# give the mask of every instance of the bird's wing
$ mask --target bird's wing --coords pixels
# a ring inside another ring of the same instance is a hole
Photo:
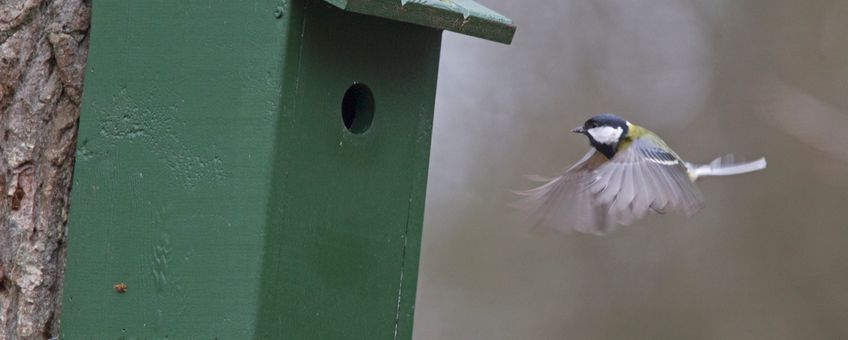
[[[532,189],[514,192],[523,197],[512,205],[518,208],[530,212],[536,218],[537,226],[553,228],[566,232],[573,230],[580,232],[602,234],[612,230],[612,223],[607,217],[607,208],[595,204],[593,197],[587,193],[587,189],[595,180],[594,173],[602,164],[608,162],[605,156],[592,148],[587,153],[581,160],[558,176],[548,180],[542,185]]]
[[[688,215],[694,214],[704,205],[700,192],[690,180],[683,162],[672,152],[660,147],[662,141],[652,136],[645,136],[622,144],[617,154],[610,160],[593,149],[578,163],[540,187],[517,193],[523,196],[516,206],[531,211],[537,216],[539,224],[565,231],[572,230],[596,234],[605,234],[613,230],[616,225],[627,225],[653,211],[661,213],[672,212],[681,212]]]
[[[594,198],[596,204],[609,206],[609,217],[619,224],[627,225],[653,211],[660,213],[677,212],[691,216],[703,207],[703,198],[699,190],[690,179],[684,162],[672,151],[657,137],[648,135],[632,140],[629,147],[623,145],[619,152],[608,162],[599,167],[596,171],[600,180],[593,182],[587,190]]]

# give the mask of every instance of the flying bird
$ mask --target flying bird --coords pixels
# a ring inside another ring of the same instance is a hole
[[[514,205],[532,214],[539,225],[563,231],[574,231],[599,235],[607,234],[619,225],[628,225],[650,213],[683,213],[689,217],[704,207],[704,199],[695,182],[699,177],[734,175],[766,169],[766,162],[764,158],[749,162],[737,162],[732,155],[720,157],[705,165],[697,165],[683,161],[661,138],[647,129],[629,122],[613,114],[603,113],[591,118],[571,132],[587,135],[592,148],[581,160],[554,178],[530,176],[531,180],[544,183],[536,188],[514,192],[522,197]]]

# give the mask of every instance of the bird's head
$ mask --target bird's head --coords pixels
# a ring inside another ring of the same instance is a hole
[[[584,134],[588,137],[592,146],[602,153],[608,158],[612,158],[618,150],[618,145],[623,138],[627,137],[628,129],[628,122],[625,120],[613,114],[608,113],[604,113],[592,117],[586,121],[583,125],[572,130],[572,132]]]

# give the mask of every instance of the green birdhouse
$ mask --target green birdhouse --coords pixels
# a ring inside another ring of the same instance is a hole
[[[66,339],[164,338],[275,339],[407,339],[411,337],[431,133],[442,29],[509,44],[516,28],[511,21],[469,0],[265,0],[255,1],[207,0],[104,0],[93,4],[90,50],[80,124],[68,236],[68,252],[61,334]]]

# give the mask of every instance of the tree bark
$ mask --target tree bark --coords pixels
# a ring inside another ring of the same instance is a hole
[[[0,0],[0,155],[0,293],[0,339],[37,339],[57,336],[62,295],[62,286],[65,261],[65,234],[79,111],[85,63],[87,59],[90,0]]]

